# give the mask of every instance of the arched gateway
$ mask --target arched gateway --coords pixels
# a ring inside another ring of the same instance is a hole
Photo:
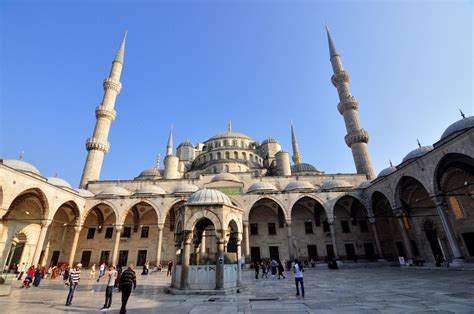
[[[241,270],[239,263],[241,252],[242,226],[242,218],[243,210],[233,205],[229,198],[222,192],[210,189],[204,189],[193,193],[185,204],[176,209],[175,248],[174,263],[171,287],[168,292],[179,294],[184,293],[199,293],[224,294],[235,291],[241,286]]]

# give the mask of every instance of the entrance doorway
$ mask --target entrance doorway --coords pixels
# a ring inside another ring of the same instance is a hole
[[[128,250],[121,250],[119,253],[119,258],[118,265],[122,266],[126,266],[128,261]]]
[[[474,232],[469,232],[471,233],[464,233],[462,234],[466,248],[468,251],[469,256],[474,256]]]
[[[364,247],[366,258],[370,260],[375,260],[376,258],[376,256],[374,247],[373,243],[364,243]]]
[[[309,260],[313,259],[314,261],[318,261],[318,256],[317,249],[316,245],[307,245],[308,252],[308,256]]]
[[[59,261],[60,251],[53,251],[53,252],[50,263],[52,264],[50,265],[57,266]]]
[[[398,253],[398,256],[401,256],[405,258],[407,257],[405,251],[403,244],[401,241],[397,241],[396,244],[397,249]]]
[[[147,250],[140,250],[138,251],[137,260],[137,266],[143,266],[146,262]]]
[[[345,244],[346,256],[347,260],[352,260],[357,261],[357,257],[355,251],[354,244],[350,243],[346,243],[348,244]]]
[[[272,259],[279,260],[279,251],[278,246],[270,246],[269,249],[270,258]]]
[[[13,264],[19,264],[21,257],[23,253],[24,247],[24,243],[19,243],[15,246],[11,246],[13,251],[9,265],[9,269],[13,267]]]
[[[81,265],[82,263],[83,267],[89,267],[90,260],[92,251],[83,251],[82,254],[81,261]]]
[[[426,230],[425,233],[430,244],[431,249],[433,254],[433,257],[436,261],[437,256],[445,257],[440,246],[437,234],[437,231],[432,229],[433,230]]]
[[[328,244],[326,245],[327,255],[328,261],[332,260],[335,256],[334,249],[332,244]]]
[[[110,251],[101,251],[100,260],[101,265],[103,263],[104,263],[108,265],[109,263],[110,255]]]

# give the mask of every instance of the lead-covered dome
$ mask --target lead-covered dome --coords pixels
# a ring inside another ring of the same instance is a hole
[[[397,168],[393,166],[389,166],[391,167],[388,167],[384,169],[379,173],[377,177],[379,178],[387,176],[392,173],[396,171],[397,169]]]
[[[161,169],[155,166],[155,167],[148,168],[142,171],[137,178],[142,179],[152,179],[161,177]]]
[[[315,186],[309,182],[301,180],[297,180],[299,181],[294,181],[289,183],[285,188],[285,191],[302,191],[315,190]]]
[[[37,175],[41,175],[39,171],[36,167],[29,163],[22,160],[3,160],[3,164],[20,171],[29,172]]]
[[[217,190],[211,189],[203,189],[193,193],[188,199],[186,204],[191,205],[219,205],[221,204],[233,206],[231,201],[228,196],[221,192]]]
[[[199,190],[199,187],[195,185],[186,183],[184,183],[179,185],[175,188],[174,193],[177,194],[193,193]]]
[[[253,184],[249,187],[249,188],[247,192],[249,193],[254,192],[276,192],[277,190],[277,189],[273,184],[266,182],[258,182]]]
[[[329,180],[324,182],[321,188],[323,190],[339,189],[346,188],[351,188],[352,186],[351,184],[343,180],[336,179],[334,180]]]
[[[94,197],[94,195],[91,191],[84,189],[75,189],[75,190],[80,196],[85,197]]]
[[[474,116],[470,116],[457,121],[450,125],[443,133],[441,137],[441,140],[446,138],[454,134],[466,129],[474,127]]]
[[[239,179],[234,175],[230,173],[225,172],[215,175],[211,180],[211,182],[224,181],[236,182],[241,183],[241,180]]]
[[[246,139],[250,140],[252,139],[248,136],[244,134],[236,132],[228,131],[229,132],[225,132],[219,133],[216,135],[210,138],[210,140],[218,139],[223,138],[235,138]]]
[[[414,159],[422,156],[432,150],[433,150],[433,146],[431,145],[427,145],[429,146],[423,146],[416,149],[410,152],[403,158],[402,162],[406,162],[406,161]]]
[[[181,147],[187,146],[189,147],[193,147],[194,149],[194,145],[192,144],[193,143],[188,140],[190,139],[186,139],[185,141],[181,143],[177,146],[178,148]]]
[[[313,165],[306,163],[298,163],[300,164],[295,164],[291,166],[291,170],[292,174],[295,173],[293,174],[304,172],[319,172]]]
[[[130,191],[122,187],[116,186],[111,186],[105,188],[96,195],[99,196],[106,197],[113,196],[127,196],[131,195]]]
[[[161,187],[154,185],[145,185],[137,190],[135,193],[135,195],[164,195],[167,193]]]
[[[70,184],[65,180],[58,177],[48,177],[47,180],[47,182],[51,184],[59,187],[63,187],[72,188]]]
[[[278,143],[278,141],[272,137],[270,135],[268,138],[263,141],[262,141],[261,145],[263,145],[271,143]]]

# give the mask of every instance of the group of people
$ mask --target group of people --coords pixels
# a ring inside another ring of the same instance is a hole
[[[254,263],[255,274],[255,278],[258,279],[260,271],[261,269],[262,273],[261,277],[263,280],[263,277],[268,278],[268,274],[270,273],[272,277],[272,279],[274,279],[278,271],[278,278],[279,280],[282,276],[285,280],[284,271],[285,268],[283,264],[286,264],[286,261],[281,262],[280,260],[276,261],[275,259],[268,259],[264,260],[255,260]]]

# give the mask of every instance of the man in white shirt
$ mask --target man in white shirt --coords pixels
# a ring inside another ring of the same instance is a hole
[[[295,263],[293,267],[294,274],[295,276],[296,292],[296,296],[298,296],[300,295],[299,291],[299,287],[298,283],[302,284],[301,285],[301,295],[304,299],[304,293],[303,274],[303,270],[304,272],[302,265],[298,260],[299,259],[295,259]]]
[[[115,281],[117,277],[117,271],[116,271],[114,266],[111,265],[107,274],[108,275],[108,279],[107,284],[105,296],[105,302],[103,308],[100,310],[106,310],[110,308],[111,307],[113,291],[115,283]]]
[[[20,273],[18,276],[18,280],[21,280],[23,276],[23,275],[26,271],[26,267],[25,263],[22,263]]]

